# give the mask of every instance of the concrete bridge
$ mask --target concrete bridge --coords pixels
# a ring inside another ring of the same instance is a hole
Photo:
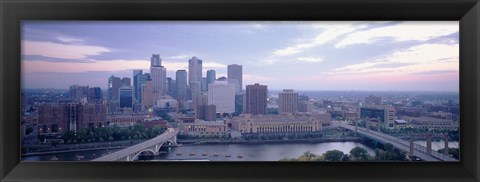
[[[175,128],[168,128],[164,133],[151,139],[146,141],[129,147],[115,152],[114,153],[108,154],[91,161],[132,161],[136,159],[143,152],[150,152],[157,156],[159,152],[160,147],[166,143],[168,143],[171,145],[177,145],[177,135],[181,129]]]
[[[360,127],[348,125],[338,121],[332,121],[332,125],[346,129],[357,132],[357,133],[362,135],[373,140],[383,143],[390,143],[395,147],[401,150],[409,153],[410,155],[415,156],[425,161],[453,161],[458,162],[458,160],[447,155],[442,154],[431,150],[431,149],[415,143],[401,139],[379,132]]]

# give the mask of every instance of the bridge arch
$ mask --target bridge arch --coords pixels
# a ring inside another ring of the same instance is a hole
[[[145,152],[149,152],[154,154],[154,155],[158,153],[151,149],[145,149],[143,150],[142,150],[136,153],[132,159],[130,160],[133,161],[138,158],[141,153]]]

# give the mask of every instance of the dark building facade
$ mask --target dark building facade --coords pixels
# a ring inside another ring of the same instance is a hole
[[[83,128],[92,127],[105,127],[107,108],[106,104],[100,103],[89,103],[83,104],[75,102],[71,102],[69,103],[51,103],[43,104],[39,105],[38,110],[38,129],[40,134],[61,134],[67,131],[76,131]]]
[[[266,85],[261,85],[257,83],[253,84],[255,85],[247,85],[246,88],[246,113],[255,115],[260,114],[266,114],[267,109],[268,89]]]

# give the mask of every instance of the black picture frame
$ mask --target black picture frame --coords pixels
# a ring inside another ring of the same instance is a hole
[[[1,181],[224,181],[388,181],[457,181],[468,182],[479,181],[480,177],[479,107],[480,83],[479,47],[480,41],[480,5],[477,0],[289,0],[138,0],[62,0],[0,0],[1,29],[0,36],[1,43],[0,56],[0,177]],[[20,114],[20,24],[22,20],[308,20],[449,20],[460,21],[460,105],[461,111],[460,162],[416,162],[412,163],[374,162],[365,163],[355,162],[342,163],[274,162],[167,162],[163,163],[151,162],[130,162],[126,163],[104,162],[20,162],[19,128]]]

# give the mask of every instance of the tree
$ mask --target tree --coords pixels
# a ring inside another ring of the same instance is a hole
[[[361,147],[356,147],[350,150],[350,154],[354,160],[361,160],[363,161],[368,160],[369,156],[367,150]]]
[[[329,150],[331,151],[327,151],[324,155],[324,160],[327,161],[341,161],[343,157],[344,153],[342,151],[338,150]]]

